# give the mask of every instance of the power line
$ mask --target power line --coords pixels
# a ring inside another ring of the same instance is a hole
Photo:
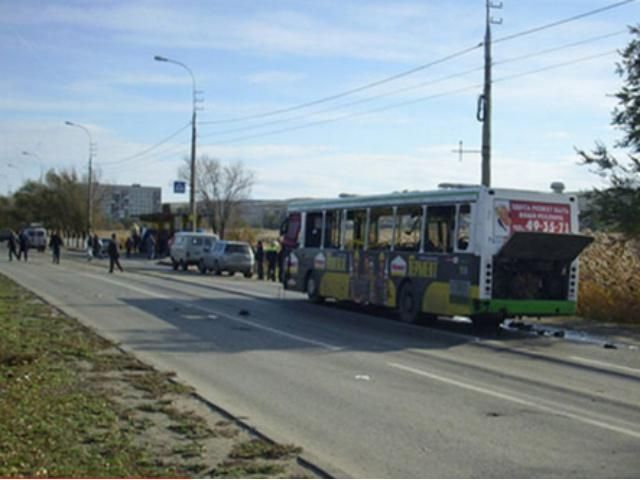
[[[611,55],[617,53],[616,49],[596,54],[579,58],[573,60],[547,66],[520,73],[509,75],[495,79],[493,83],[495,83],[514,79],[546,71],[587,61]]]
[[[419,103],[441,97],[452,95],[479,88],[483,84],[475,84],[456,89],[411,100],[360,112],[355,112],[341,116],[281,129],[250,135],[233,138],[228,140],[214,143],[213,145],[223,145],[268,136],[304,129],[335,122],[351,118],[370,115],[376,113]],[[560,63],[520,73],[494,79],[493,83],[501,82],[530,75],[587,61],[617,53],[616,49],[609,51],[584,57],[570,61]]]
[[[391,91],[386,92],[361,99],[326,108],[312,112],[262,123],[229,129],[208,134],[201,135],[201,138],[206,138],[222,136],[234,133],[255,130],[261,128],[316,116],[324,113],[378,100],[378,99],[422,88],[431,85],[463,76],[482,70],[483,66],[480,66],[434,79]],[[598,41],[626,33],[626,29],[617,31],[565,44],[555,47],[495,62],[494,65],[500,65],[544,55]]]
[[[210,121],[198,122],[202,125],[206,124],[210,125],[228,123],[232,123],[263,118],[301,109],[341,98],[397,80],[434,66],[464,55],[476,49],[480,48],[481,44],[464,49],[436,60],[386,78],[371,83],[336,94],[290,107],[238,118],[214,121]]]
[[[509,63],[552,53],[566,49],[575,47],[623,34],[627,33],[627,30],[618,30],[610,33],[597,36],[551,48],[528,54],[499,61],[493,63],[494,66]]]
[[[99,166],[108,166],[120,164],[124,163],[128,161],[145,155],[155,149],[161,146],[178,135],[191,126],[191,121],[165,138],[158,142],[152,146],[145,149],[137,153],[121,159],[113,161],[107,162],[100,162]]]
[[[542,31],[551,28],[569,23],[613,9],[635,2],[637,0],[623,0],[618,2],[570,17],[563,19],[544,25],[526,30],[513,34],[498,38],[493,40],[492,43],[498,43],[503,42]]]
[[[483,46],[483,41],[479,44],[456,52],[436,60],[386,78],[336,94],[290,107],[232,119],[198,122],[202,125],[210,125],[239,122],[263,118],[302,109],[341,98],[391,82],[464,55]],[[329,123],[357,116],[368,115],[393,108],[397,108],[435,98],[458,93],[478,87],[478,85],[471,86],[367,111],[353,113],[334,118],[252,135],[235,138],[221,143],[229,143],[276,134]],[[384,97],[419,88],[448,79],[474,72],[483,67],[479,67],[416,85],[343,104],[307,114],[226,131],[213,134],[218,135],[259,128],[279,123],[288,122],[333,110],[368,102]],[[623,0],[610,5],[493,40],[493,43],[504,42],[572,22],[629,4],[637,0]],[[617,35],[623,32],[615,32],[534,53],[497,62],[497,65],[533,57]],[[103,162],[100,166],[116,165],[143,156],[172,139],[192,124],[188,123],[172,134],[151,147],[128,157],[111,162]],[[611,54],[613,51],[546,67],[494,80],[494,82],[503,81],[573,64]]]
[[[259,119],[280,114],[303,109],[312,106],[341,98],[391,82],[464,55],[484,46],[484,41],[478,44],[456,52],[431,62],[419,66],[392,76],[358,87],[342,92],[311,101],[289,107],[241,117],[211,121],[198,122],[201,125],[215,125],[240,122]],[[508,41],[572,22],[626,5],[634,2],[637,0],[623,0],[618,2],[563,19],[526,30],[493,40],[492,43],[498,43]]]

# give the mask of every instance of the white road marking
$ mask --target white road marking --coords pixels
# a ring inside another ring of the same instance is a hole
[[[396,363],[387,363],[389,366],[424,377],[478,393],[508,401],[514,403],[565,417],[584,423],[604,429],[636,438],[640,439],[640,432],[611,424],[606,422],[589,418],[584,415],[574,413],[555,407],[549,407],[536,402],[527,400],[508,394],[498,392],[494,390],[473,385],[464,382]]]
[[[298,341],[318,346],[331,351],[342,351],[342,347],[335,346],[330,344],[305,337],[254,322],[229,314],[223,314],[202,306],[191,304],[185,301],[178,300],[167,295],[152,291],[111,279],[102,275],[82,272],[82,275],[103,281],[119,287],[135,291],[153,297],[169,300],[185,308],[200,310],[208,315],[221,316],[236,322],[251,326],[255,328]]]
[[[640,369],[633,368],[615,364],[589,359],[577,356],[571,356],[570,358],[577,361],[582,363],[605,367],[613,369],[617,369],[619,370],[637,374],[640,374]]]

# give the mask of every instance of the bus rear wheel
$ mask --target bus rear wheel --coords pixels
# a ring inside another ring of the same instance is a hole
[[[420,304],[417,296],[411,283],[407,281],[401,288],[398,299],[398,317],[401,322],[406,323],[416,323],[420,315]]]
[[[306,286],[305,290],[310,301],[314,303],[322,303],[324,299],[319,293],[319,282],[316,274],[310,272],[307,276],[305,284]]]

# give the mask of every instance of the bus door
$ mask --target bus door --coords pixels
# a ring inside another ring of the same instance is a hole
[[[302,226],[302,215],[299,213],[291,213],[285,220],[280,227],[281,245],[283,251],[282,257],[283,264],[279,266],[284,273],[281,277],[287,287],[292,276],[298,276],[299,262],[297,256],[291,254],[299,245],[299,237]]]
[[[388,290],[387,280],[389,276],[388,264],[395,241],[394,237],[396,229],[395,222],[396,209],[392,207],[379,207],[369,209],[368,233],[366,249],[362,256],[359,272],[363,290],[363,295],[366,290],[366,303],[381,305],[387,304]]]
[[[368,217],[366,208],[356,210],[348,210],[345,217],[344,225],[343,242],[344,250],[348,252],[349,276],[349,288],[351,300],[360,303],[364,303],[368,302],[369,296],[369,280],[365,273],[365,268],[366,260],[364,255],[365,249],[365,235]]]

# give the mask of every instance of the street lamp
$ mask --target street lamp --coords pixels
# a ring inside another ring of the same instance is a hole
[[[161,62],[173,63],[182,67],[189,73],[192,79],[192,101],[193,105],[192,118],[192,133],[191,150],[190,173],[190,209],[192,220],[192,231],[196,232],[197,219],[197,215],[195,198],[196,158],[196,84],[195,77],[191,69],[181,62],[157,55],[154,56],[154,60]]]
[[[74,123],[69,121],[65,121],[66,125],[79,128],[83,130],[88,135],[89,139],[89,148],[88,171],[88,182],[87,205],[87,235],[90,235],[91,230],[92,226],[92,203],[91,199],[92,193],[92,163],[93,143],[90,131],[82,125]]]
[[[43,165],[42,160],[40,156],[34,152],[24,151],[22,151],[22,155],[28,156],[32,156],[36,158],[38,162],[40,170],[40,182],[42,182],[43,178]]]

